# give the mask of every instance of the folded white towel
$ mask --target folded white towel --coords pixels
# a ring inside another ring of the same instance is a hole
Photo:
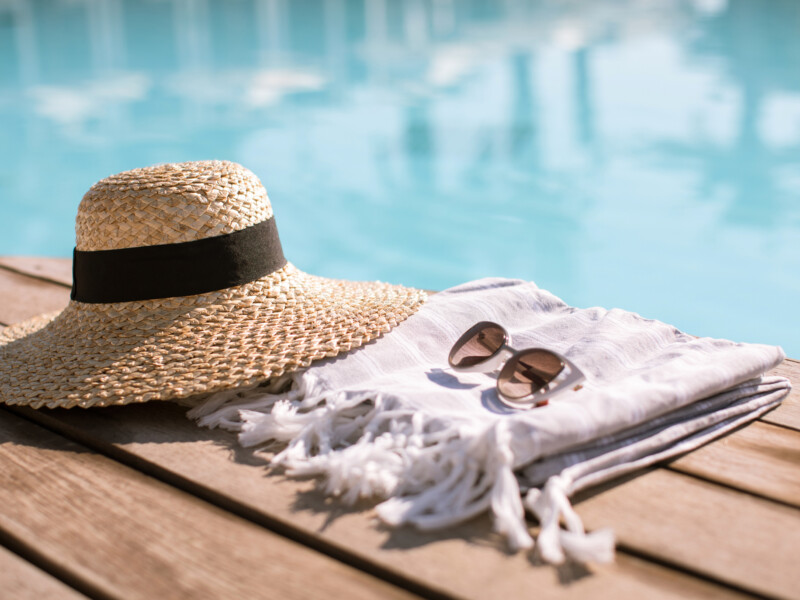
[[[788,379],[761,376],[785,358],[781,348],[689,336],[666,324],[617,309],[573,308],[531,282],[487,278],[437,293],[415,314],[387,335],[347,355],[325,361],[266,386],[214,394],[189,413],[203,425],[237,430],[241,444],[251,446],[277,440],[288,444],[271,462],[285,467],[289,474],[325,476],[327,492],[353,501],[360,497],[383,497],[377,513],[389,525],[412,524],[423,529],[443,528],[490,510],[496,530],[506,536],[513,550],[534,547],[524,516],[525,507],[541,521],[537,550],[544,560],[558,564],[567,557],[580,561],[607,561],[613,556],[613,535],[607,530],[586,534],[568,499],[576,491],[690,450],[775,407],[791,388]],[[492,374],[452,372],[446,361],[452,344],[467,328],[482,320],[496,321],[509,331],[514,348],[544,347],[565,355],[587,375],[582,390],[564,392],[547,406],[529,410],[511,410],[498,401]],[[291,379],[289,392],[273,393]]]

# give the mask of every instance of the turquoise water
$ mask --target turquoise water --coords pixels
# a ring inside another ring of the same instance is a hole
[[[437,289],[493,274],[533,280],[576,306],[617,306],[672,323],[693,334],[781,344],[791,357],[800,353],[800,1],[744,0],[550,2],[433,0],[388,1],[191,0],[23,1],[0,2],[0,254],[70,255],[77,202],[93,182],[112,173],[155,163],[222,157],[242,163],[260,176],[270,192],[287,257],[309,273],[353,279],[377,279]]]

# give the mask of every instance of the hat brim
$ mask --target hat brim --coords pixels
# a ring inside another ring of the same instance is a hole
[[[245,285],[194,296],[112,304],[91,304],[72,302],[59,314],[39,317],[8,327],[0,335],[0,403],[38,407],[106,406],[148,401],[177,399],[260,382],[310,365],[313,361],[343,353],[375,339],[418,310],[426,297],[425,291],[383,283],[336,280],[309,275],[288,264],[282,269]]]

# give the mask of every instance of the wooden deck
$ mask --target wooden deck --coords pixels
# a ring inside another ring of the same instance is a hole
[[[232,434],[197,428],[177,405],[161,403],[83,410],[0,409],[0,598],[346,598],[648,598],[741,597],[800,598],[800,569],[796,566],[800,544],[800,362],[788,359],[774,372],[793,378],[796,388],[781,407],[754,423],[680,459],[577,498],[576,508],[588,528],[613,527],[619,540],[616,564],[603,567],[554,567],[534,564],[527,555],[502,553],[486,519],[475,520],[443,535],[382,529],[367,504],[349,510],[315,492],[314,481],[298,481],[264,473],[263,462],[237,446]],[[69,260],[0,258],[0,324],[6,325],[66,305],[71,278]]]

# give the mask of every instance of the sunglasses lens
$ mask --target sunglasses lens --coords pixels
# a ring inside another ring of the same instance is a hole
[[[511,399],[517,399],[522,398],[544,387],[554,380],[565,367],[564,363],[555,355],[547,350],[537,349],[529,349],[521,352],[514,356],[505,364],[498,377],[497,387],[501,394]]]
[[[504,345],[506,338],[506,334],[503,328],[493,323],[483,322],[468,330],[455,344],[450,354],[449,361],[450,365],[455,368],[462,368],[474,366],[484,361],[496,353]]]

